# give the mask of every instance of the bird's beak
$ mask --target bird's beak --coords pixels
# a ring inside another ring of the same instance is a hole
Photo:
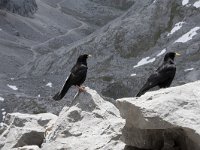
[[[176,56],[178,56],[182,55],[176,52],[176,54],[175,52]]]
[[[92,57],[93,56],[89,54],[88,57]]]

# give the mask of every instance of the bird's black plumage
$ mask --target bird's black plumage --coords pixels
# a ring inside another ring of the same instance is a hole
[[[65,83],[60,91],[60,92],[57,93],[53,98],[53,99],[57,101],[62,99],[65,95],[71,86],[78,86],[80,87],[82,85],[86,78],[88,66],[87,68],[87,58],[90,56],[86,54],[83,55],[80,55],[78,58],[76,63],[71,70],[71,74],[69,76],[66,80]]]
[[[172,52],[170,52],[165,55],[163,64],[154,72],[156,73],[151,74],[147,81],[136,96],[137,97],[141,96],[142,95],[150,89],[156,86],[159,86],[161,88],[166,88],[170,86],[174,78],[176,71],[176,66],[174,62],[174,60],[176,53]]]

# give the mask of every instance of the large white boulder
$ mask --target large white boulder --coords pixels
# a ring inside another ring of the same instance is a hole
[[[44,138],[44,134],[47,128],[53,124],[54,124],[57,118],[57,116],[50,113],[39,114],[35,115],[30,114],[12,113],[11,114],[7,114],[5,121],[4,127],[4,131],[0,136],[0,149],[3,150],[19,149],[20,150],[35,150],[39,149],[39,147],[43,142]]]
[[[117,100],[117,105],[120,111],[122,117],[126,119],[126,124],[123,130],[123,138],[124,142],[128,145],[133,146],[140,148],[160,150],[168,150],[166,149],[174,150],[179,148],[182,150],[200,150],[200,81],[196,81],[198,82],[191,83],[176,87],[173,87],[152,92],[148,92],[144,95],[138,98],[123,98]]]
[[[46,142],[42,146],[42,150],[61,150],[65,149],[70,150],[95,150],[99,149],[106,150],[121,150],[124,148],[124,144],[120,140],[121,134],[121,130],[125,124],[125,120],[120,117],[119,110],[111,103],[106,101],[95,91],[86,87],[87,93],[82,93],[73,100],[72,107],[64,107],[60,114],[58,119],[55,124],[51,128],[46,136]]]

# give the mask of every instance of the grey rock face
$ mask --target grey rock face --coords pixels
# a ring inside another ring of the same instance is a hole
[[[85,53],[91,53],[94,57],[88,61],[89,69],[88,78],[86,83],[90,86],[95,88],[105,96],[115,98],[127,96],[133,96],[137,93],[148,77],[162,62],[164,54],[169,51],[177,51],[183,55],[176,59],[177,65],[177,75],[172,85],[178,85],[199,79],[198,67],[196,67],[199,62],[198,44],[199,34],[196,34],[192,39],[185,42],[174,42],[188,32],[199,25],[199,10],[191,6],[189,7],[183,6],[180,0],[171,0],[165,1],[159,0],[155,1],[134,1],[133,6],[128,11],[99,30],[89,36],[62,49],[58,49],[52,52],[37,58],[34,63],[30,63],[23,68],[23,72],[27,72],[35,76],[46,75],[51,73],[52,76],[56,74],[63,75],[70,71],[70,68],[80,54]],[[178,22],[184,22],[181,28],[172,34],[169,34]],[[134,67],[144,58],[150,62],[138,67]],[[184,70],[192,67],[196,69],[187,73]],[[59,78],[55,81],[55,85],[62,83],[62,82]],[[163,49],[167,49],[162,55],[158,55]],[[189,53],[192,48],[196,50]],[[192,72],[193,76],[189,78],[190,74]],[[135,76],[131,76],[131,74],[136,74]]]
[[[24,0],[11,0],[1,1],[0,18],[0,79],[0,89],[1,97],[5,99],[5,101],[0,101],[0,109],[5,109],[7,113],[15,111],[35,113],[50,111],[51,112],[57,114],[66,103],[63,101],[59,103],[52,102],[51,97],[58,89],[45,86],[48,82],[52,82],[54,87],[54,83],[52,79],[57,79],[57,77],[47,79],[45,76],[37,76],[36,78],[27,72],[27,68],[29,68],[29,63],[41,60],[44,55],[55,51],[61,58],[65,53],[66,47],[79,40],[87,36],[106,24],[111,20],[117,17],[126,11],[116,7],[111,7],[106,4],[104,5],[87,0],[71,1],[67,0],[37,0],[37,9],[32,17],[23,17],[17,14],[12,13],[5,9],[8,5],[12,11],[17,11],[20,13],[27,13],[29,8],[31,12],[36,10],[31,8],[32,4],[34,7],[34,1]],[[37,66],[47,70],[51,65],[51,55],[48,59],[44,60],[44,64]],[[18,89],[15,91],[7,86],[9,85],[17,85]],[[43,103],[45,107],[38,107],[40,102]],[[56,109],[47,109],[53,105]],[[3,116],[0,111],[0,123]],[[59,79],[63,78],[65,81],[65,76],[60,76]],[[20,97],[18,102],[16,94]],[[73,95],[75,93],[70,92],[69,95]],[[69,97],[68,101],[70,101],[72,97]]]
[[[112,7],[116,7],[121,9],[125,9],[129,8],[133,5],[135,0],[89,0],[91,1],[99,3],[103,5],[107,5]]]
[[[125,98],[117,100],[117,105],[120,111],[121,116],[126,120],[126,124],[124,127],[122,132],[123,140],[127,145],[144,149],[167,150],[165,149],[176,150],[174,149],[188,150],[192,149],[197,150],[200,148],[200,136],[199,123],[200,119],[198,115],[199,111],[199,87],[200,83],[199,81],[187,84],[184,85],[152,92],[148,92],[142,96],[138,98]]]
[[[13,13],[14,13],[27,17],[31,17],[37,10],[37,5],[35,0],[16,0],[18,1],[14,0],[1,0],[0,3],[0,8],[3,8]]]

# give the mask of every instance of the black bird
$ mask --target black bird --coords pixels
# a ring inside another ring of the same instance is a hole
[[[165,55],[163,64],[154,72],[156,73],[151,74],[147,81],[136,96],[137,97],[139,97],[145,93],[150,89],[156,86],[159,86],[161,88],[166,88],[170,86],[174,78],[176,71],[176,66],[174,60],[175,56],[180,54],[174,52],[170,52]]]
[[[85,91],[84,87],[81,87],[81,86],[85,80],[86,78],[88,66],[87,68],[87,58],[91,56],[92,55],[84,54],[84,55],[80,55],[78,58],[76,63],[71,70],[71,73],[67,79],[66,79],[65,83],[62,88],[58,93],[53,96],[53,99],[57,101],[62,99],[65,95],[70,87],[74,85],[75,86],[79,89],[80,93],[81,92]]]

